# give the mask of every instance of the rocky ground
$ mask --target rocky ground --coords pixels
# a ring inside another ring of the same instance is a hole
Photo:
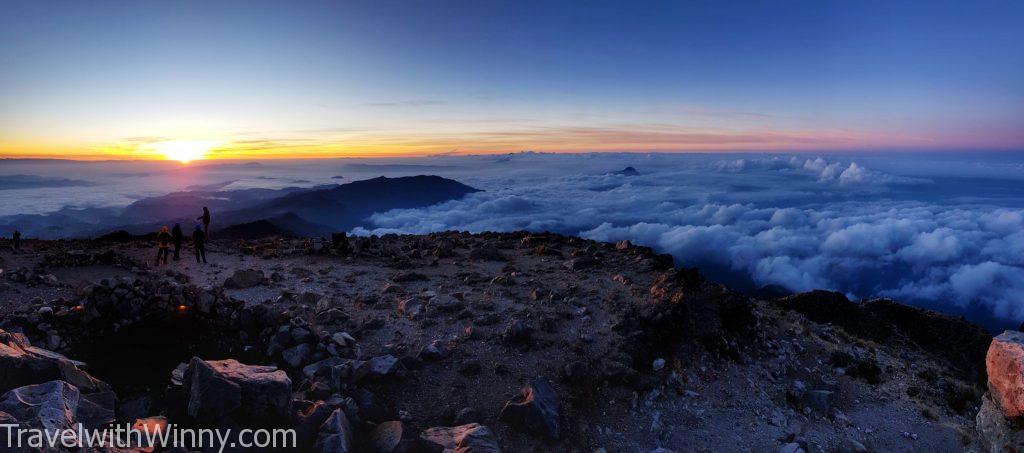
[[[279,239],[211,242],[207,265],[196,264],[188,247],[179,261],[154,266],[156,250],[150,242],[27,241],[17,254],[0,242],[0,310],[0,418],[27,424],[52,424],[31,401],[76,400],[77,412],[65,403],[63,423],[101,424],[112,421],[165,420],[182,425],[296,427],[303,449],[322,451],[578,451],[637,452],[664,451],[750,452],[959,451],[982,449],[975,423],[985,387],[985,355],[991,335],[962,320],[885,301],[854,303],[835,293],[815,292],[774,300],[754,300],[702,279],[696,269],[673,268],[670,258],[627,243],[607,244],[550,234],[442,234],[325,240]]]

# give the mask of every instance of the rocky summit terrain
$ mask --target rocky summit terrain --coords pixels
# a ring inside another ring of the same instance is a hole
[[[884,300],[852,302],[840,294],[820,291],[767,300],[742,295],[702,278],[697,268],[674,267],[672,258],[626,242],[612,244],[538,233],[471,234],[454,232],[417,236],[314,239],[278,238],[211,241],[207,264],[196,264],[187,246],[180,260],[154,265],[155,247],[150,241],[109,242],[102,240],[25,241],[17,253],[1,242],[0,263],[0,420],[50,428],[126,423],[210,427],[295,427],[300,450],[324,452],[561,452],[903,452],[1015,451],[1016,422],[1024,408],[1020,342],[1012,334],[994,343],[988,332],[960,319]],[[998,354],[989,351],[990,344],[1005,344]]]

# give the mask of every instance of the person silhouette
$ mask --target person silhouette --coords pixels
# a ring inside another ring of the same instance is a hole
[[[13,250],[16,251],[20,251],[21,233],[19,230],[15,229],[12,236],[12,242]]]
[[[206,237],[204,231],[200,227],[200,225],[195,225],[192,237],[195,249],[197,263],[206,263],[205,247]]]
[[[175,223],[171,231],[171,241],[174,246],[174,251],[173,260],[178,261],[180,257],[180,251],[183,239],[183,234],[179,223]]]
[[[208,235],[208,229],[211,219],[210,213],[208,207],[203,206],[203,214],[195,220],[201,220],[203,224],[204,240]]]
[[[156,264],[159,265],[162,257],[164,263],[166,265],[169,252],[171,237],[167,226],[163,226],[157,236],[158,251]]]

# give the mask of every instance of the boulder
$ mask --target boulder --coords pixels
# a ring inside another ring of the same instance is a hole
[[[420,436],[420,443],[424,450],[433,453],[437,452],[478,453],[500,453],[500,448],[492,432],[485,426],[475,423],[451,427],[433,427],[425,429]]]
[[[257,269],[239,269],[234,272],[232,276],[228,277],[225,281],[223,285],[225,288],[236,289],[240,289],[253,287],[262,284],[264,279],[264,275],[262,271]]]
[[[988,384],[992,399],[1008,418],[1015,418],[1024,415],[1024,332],[1008,330],[993,339],[986,355],[986,366],[988,377]]]
[[[976,425],[980,440],[985,452],[995,453],[1024,451],[1024,430],[1018,429],[1011,421],[1007,419],[998,405],[988,393],[983,396],[981,407],[976,417]]]
[[[353,451],[353,439],[352,428],[344,412],[340,408],[334,410],[324,423],[321,425],[313,451],[316,453],[348,453]]]
[[[320,427],[337,407],[330,405],[324,401],[317,401],[313,402],[301,400],[293,401],[293,407],[296,408],[296,422],[294,426],[296,433],[296,447],[301,450],[306,451],[310,450],[317,439]]]
[[[115,422],[115,408],[117,404],[117,395],[112,391],[106,391],[87,394],[82,394],[79,401],[78,410],[76,414],[76,422],[80,423],[87,429],[102,429]]]
[[[232,359],[213,361],[207,361],[194,357],[189,364],[184,383],[187,390],[187,415],[200,422],[216,422],[228,417],[237,417],[249,420],[284,419],[290,415],[291,393],[291,382],[286,373],[273,366],[263,366],[247,365]]]
[[[19,421],[22,428],[29,427],[50,431],[72,429],[75,423],[80,401],[80,394],[78,389],[64,381],[54,380],[42,384],[25,386],[11,390],[0,396],[0,412],[8,414]]]
[[[362,421],[367,421],[375,423],[381,423],[394,418],[394,414],[371,392],[362,388],[358,388],[351,392],[351,397],[358,413],[358,418]]]
[[[397,358],[391,355],[376,356],[367,361],[360,364],[355,371],[356,380],[362,379],[375,380],[384,378],[393,375],[397,372],[399,367]]]
[[[296,369],[306,363],[312,351],[312,347],[308,343],[303,343],[283,351],[282,352],[282,358],[288,365]]]
[[[416,451],[417,439],[408,428],[400,421],[387,421],[377,425],[370,435],[370,442],[373,451],[380,453],[411,453]]]
[[[0,392],[5,392],[14,388],[56,380],[66,381],[85,393],[90,393],[110,390],[109,386],[79,368],[83,363],[74,361],[55,352],[31,346],[22,333],[9,333],[0,329]]]
[[[557,440],[560,436],[560,407],[553,388],[547,379],[537,378],[522,390],[522,394],[507,402],[500,413],[500,419],[523,429],[529,430],[538,435]]]

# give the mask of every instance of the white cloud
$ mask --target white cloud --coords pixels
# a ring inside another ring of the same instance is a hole
[[[1002,317],[1019,317],[1024,311],[1012,308],[1024,291],[1011,277],[1024,274],[1024,210],[994,205],[956,203],[954,198],[940,199],[930,191],[938,182],[870,169],[863,164],[839,159],[760,156],[731,159],[665,159],[647,166],[635,164],[642,176],[612,178],[586,168],[577,168],[558,155],[542,166],[518,176],[519,180],[461,200],[426,209],[379,213],[372,218],[384,231],[424,232],[450,228],[469,231],[551,230],[604,241],[627,239],[673,254],[682,264],[695,263],[718,266],[747,276],[759,285],[777,284],[796,291],[820,288],[838,290],[857,297],[892,296],[906,301],[963,307],[978,303]],[[614,169],[623,157],[608,157],[602,168]],[[587,188],[613,183],[614,187],[595,191]],[[602,160],[590,158],[587,167]]]

